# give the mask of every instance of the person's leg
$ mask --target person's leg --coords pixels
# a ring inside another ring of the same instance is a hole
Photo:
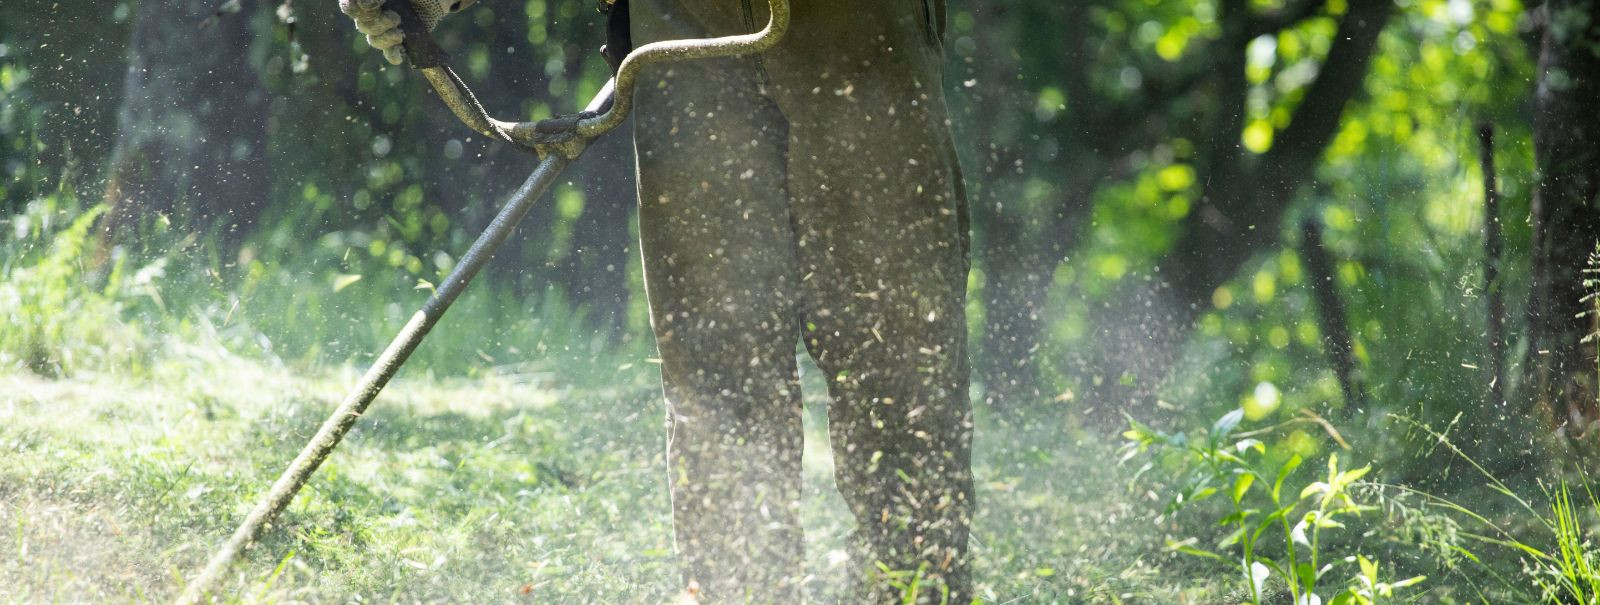
[[[796,6],[791,37],[766,61],[777,100],[790,122],[790,178],[804,291],[805,343],[828,379],[831,394],[830,431],[838,484],[857,522],[864,568],[881,564],[894,572],[921,573],[921,600],[938,602],[967,603],[972,597],[966,554],[973,499],[970,452],[972,426],[964,307],[968,264],[964,190],[951,146],[942,92],[936,4],[933,0],[894,0],[878,3],[821,0]],[[869,601],[897,603],[902,596],[881,577],[862,586]]]
[[[787,129],[774,104],[759,93],[758,71],[751,59],[678,62],[644,74],[637,89],[635,136],[638,158],[641,236],[647,294],[662,365],[662,374],[670,419],[669,468],[677,546],[685,584],[698,583],[705,603],[795,602],[803,549],[797,517],[801,471],[802,417],[795,362],[797,265],[785,186]],[[685,10],[666,11],[659,0],[632,1],[633,36],[638,43],[695,35],[704,25]]]

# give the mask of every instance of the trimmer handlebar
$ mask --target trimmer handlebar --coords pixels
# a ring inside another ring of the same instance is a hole
[[[587,113],[575,117],[574,134],[580,145],[620,125],[631,111],[633,87],[640,71],[648,65],[677,61],[737,56],[763,52],[772,48],[787,31],[790,20],[789,0],[769,0],[770,18],[764,29],[748,34],[702,39],[660,41],[636,48],[623,60],[612,83],[602,90],[601,95],[614,90],[614,97],[610,104],[597,97],[590,107],[605,107],[599,114]],[[408,0],[387,0],[384,6],[400,15],[404,49],[408,62],[425,76],[443,101],[464,124],[483,135],[512,144],[524,150],[543,152],[542,146],[549,132],[548,127],[541,132],[540,122],[507,122],[492,118],[448,64],[449,55],[437,44]]]

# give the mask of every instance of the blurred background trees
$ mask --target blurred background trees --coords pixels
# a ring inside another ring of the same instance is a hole
[[[1532,294],[1529,304],[1530,396],[1562,422],[1572,423],[1574,434],[1587,433],[1600,415],[1596,377],[1596,340],[1600,289],[1587,281],[1600,279],[1600,247],[1595,240],[1600,230],[1600,110],[1600,3],[1591,1],[1551,0],[1537,14],[1542,26],[1533,114],[1533,145],[1539,171],[1533,195]]]
[[[976,373],[990,419],[1048,429],[1121,426],[1124,411],[1142,418],[1209,417],[1242,404],[1253,419],[1284,417],[1303,409],[1372,424],[1393,411],[1440,424],[1464,417],[1465,441],[1499,453],[1532,447],[1512,426],[1530,406],[1549,411],[1550,428],[1595,418],[1594,316],[1581,273],[1600,236],[1596,8],[1592,0],[1551,0],[1537,7],[1505,0],[951,0],[948,16],[946,83],[972,197],[976,246],[971,311]],[[403,317],[401,300],[437,280],[532,166],[532,159],[462,129],[407,69],[384,65],[328,1],[255,0],[76,3],[19,0],[0,7],[0,211],[18,218],[58,190],[79,192],[74,212],[103,199],[100,279],[120,263],[169,258],[163,312],[181,314],[185,303],[214,309],[221,325],[247,323],[260,335],[248,347],[293,364],[363,360]],[[634,237],[631,145],[623,135],[600,142],[529,220],[452,325],[473,336],[423,354],[439,373],[505,371],[557,351],[590,356],[649,347]],[[492,0],[444,23],[437,36],[494,113],[532,119],[575,109],[604,82],[601,19],[590,0]],[[1487,337],[1484,228],[1499,220],[1506,337],[1501,347]],[[1475,128],[1481,121],[1495,128],[1501,214],[1486,218]],[[1510,395],[1498,411],[1485,408],[1491,382]],[[1318,448],[1304,432],[1289,432],[1285,445]],[[1344,391],[1358,382],[1367,396],[1353,404]],[[24,238],[19,218],[0,237]],[[1511,367],[1499,385],[1492,356]]]

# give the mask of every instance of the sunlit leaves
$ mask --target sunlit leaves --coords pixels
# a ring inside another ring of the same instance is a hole
[[[1167,61],[1176,61],[1182,57],[1191,40],[1204,31],[1203,24],[1196,19],[1186,18],[1179,21],[1173,26],[1160,33],[1153,41],[1153,47],[1157,55]]]
[[[1186,191],[1194,184],[1195,176],[1194,168],[1186,164],[1171,164],[1159,170],[1156,177],[1157,182],[1163,190],[1173,192]]]
[[[1285,487],[1302,464],[1303,456],[1270,448],[1262,442],[1238,432],[1246,411],[1238,408],[1218,418],[1205,433],[1205,440],[1190,439],[1182,433],[1165,433],[1131,420],[1124,463],[1143,451],[1177,458],[1180,462],[1175,472],[1187,479],[1175,488],[1164,514],[1206,514],[1220,533],[1214,550],[1198,547],[1208,539],[1198,536],[1167,540],[1168,550],[1226,564],[1236,569],[1252,603],[1265,603],[1268,579],[1275,578],[1287,587],[1295,603],[1322,603],[1318,593],[1329,594],[1336,590],[1349,598],[1375,594],[1392,595],[1394,590],[1422,583],[1422,576],[1387,584],[1378,581],[1378,566],[1361,552],[1333,560],[1324,532],[1344,530],[1355,519],[1375,508],[1357,501],[1351,490],[1371,469],[1370,465],[1356,469],[1342,469],[1337,455],[1329,455],[1326,475],[1295,492]],[[1338,570],[1360,568],[1345,584],[1335,584]],[[1225,506],[1199,504],[1226,489]],[[1270,478],[1270,489],[1252,489]],[[1281,460],[1274,468],[1267,461],[1275,457]],[[1267,385],[1260,396],[1270,397]],[[1147,464],[1136,477],[1153,467]]]
[[[333,291],[337,293],[362,279],[362,275],[356,274],[341,274],[334,275],[332,286]]]
[[[1257,384],[1250,394],[1244,397],[1241,406],[1246,418],[1253,420],[1262,420],[1278,410],[1282,398],[1279,389],[1271,383],[1263,381]]]
[[[1035,116],[1038,121],[1045,122],[1053,120],[1062,111],[1067,110],[1067,99],[1063,91],[1055,87],[1048,86],[1041,89],[1038,93],[1035,105]]]
[[[1244,130],[1241,136],[1241,141],[1245,148],[1256,154],[1264,153],[1271,148],[1274,135],[1274,130],[1271,122],[1265,119],[1257,119],[1251,121]]]

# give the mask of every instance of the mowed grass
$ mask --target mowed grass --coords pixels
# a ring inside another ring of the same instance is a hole
[[[409,368],[383,395],[263,541],[233,571],[224,588],[227,599],[247,602],[312,601],[602,603],[659,603],[673,596],[677,585],[666,474],[664,417],[655,367],[644,358],[565,363],[547,371],[473,379],[434,379],[422,368]],[[170,599],[238,522],[355,381],[356,367],[308,373],[213,351],[179,351],[138,380],[110,372],[53,381],[22,372],[0,374],[0,602],[161,602]],[[1166,552],[1154,492],[1126,484],[1132,470],[1116,464],[1115,444],[1059,427],[1003,432],[982,423],[977,445],[980,510],[975,523],[973,557],[981,594],[989,603],[1212,602],[1221,573]],[[835,602],[849,565],[841,556],[851,522],[833,484],[820,379],[808,375],[806,501],[808,602]]]

